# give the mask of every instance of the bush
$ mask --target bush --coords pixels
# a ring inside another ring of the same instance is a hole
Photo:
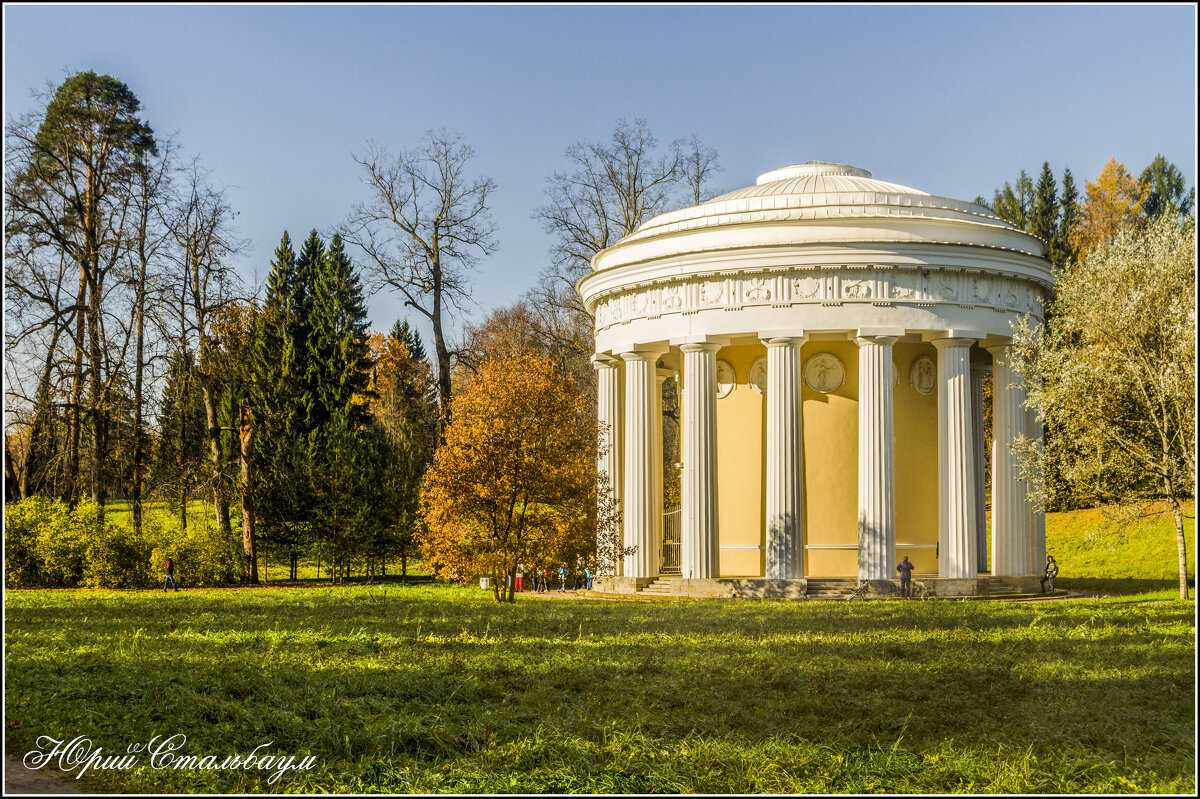
[[[210,587],[236,581],[242,574],[242,552],[240,540],[222,541],[214,524],[208,519],[189,524],[187,533],[181,535],[177,528],[169,528],[157,522],[144,528],[149,531],[149,560],[156,584],[163,580],[166,560],[171,556],[174,560],[176,581],[191,587]]]
[[[69,515],[69,508],[60,500],[52,500],[41,497],[33,497],[22,501],[8,504],[5,509],[4,540],[5,574],[5,587],[10,588],[32,588],[46,585],[47,578],[43,571],[38,549],[38,530],[57,526]]]
[[[227,542],[221,540],[211,519],[196,520],[182,536],[173,522],[147,513],[140,537],[128,526],[105,520],[96,504],[82,500],[73,511],[63,500],[33,497],[7,505],[5,517],[5,586],[11,588],[68,587],[139,588],[155,586],[162,580],[167,555],[175,558],[177,579],[194,587],[209,587],[238,580],[242,572],[241,538],[232,534]]]
[[[88,537],[85,552],[85,570],[82,584],[88,587],[123,588],[142,588],[154,584],[146,568],[150,558],[150,547],[144,537],[140,538],[133,535],[131,530],[109,523]]]

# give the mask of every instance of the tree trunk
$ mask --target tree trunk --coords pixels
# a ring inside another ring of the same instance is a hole
[[[213,501],[219,537],[221,541],[228,541],[232,537],[229,508],[229,499],[225,484],[220,443],[220,429],[218,423],[212,377],[205,372],[207,365],[202,368],[200,378],[203,400],[205,408],[210,448],[210,454],[213,470]]]
[[[27,498],[31,495],[30,474],[34,466],[49,462],[48,454],[53,435],[50,413],[50,382],[53,369],[53,361],[62,327],[56,325],[39,380],[35,396],[35,411],[28,443],[25,449],[19,483],[19,495],[21,499]],[[5,450],[7,458],[8,450],[6,446]],[[43,490],[46,484],[42,483]]]
[[[108,414],[102,370],[103,358],[99,316],[101,288],[97,280],[93,278],[89,283],[88,335],[90,368],[89,414],[91,421],[93,435],[90,463],[91,499],[102,512],[106,498],[106,489],[103,483],[103,467],[107,453]]]
[[[144,447],[142,423],[143,396],[144,348],[145,288],[146,265],[143,257],[139,274],[135,315],[136,332],[134,390],[134,421],[132,454],[133,468],[131,492],[132,496],[132,517],[135,533],[140,536],[142,529],[142,487]]]
[[[81,411],[83,380],[84,321],[85,313],[84,308],[87,298],[86,270],[81,267],[81,272],[76,302],[76,312],[75,351],[73,365],[73,377],[70,404],[71,412],[67,482],[67,499],[70,505],[74,506],[78,499],[81,425],[82,421]]]
[[[186,485],[181,478],[180,493],[179,525],[181,534],[186,533],[188,524],[187,511],[188,493]]]
[[[252,467],[253,435],[252,419],[248,399],[242,398],[239,405],[239,431],[241,455],[241,471],[243,538],[244,555],[246,563],[246,578],[249,583],[258,584],[258,575],[255,544],[255,515],[254,478]]]
[[[1180,598],[1186,601],[1188,598],[1186,544],[1182,512],[1178,500],[1172,497],[1172,510],[1176,531],[1179,572],[1179,578]]]

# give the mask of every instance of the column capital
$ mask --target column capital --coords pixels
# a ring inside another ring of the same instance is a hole
[[[994,358],[1007,358],[1012,345],[1011,343],[993,344],[984,347]]]
[[[724,345],[717,342],[688,342],[679,345],[679,350],[685,353],[706,352],[710,352],[714,353],[720,349]]]
[[[620,359],[612,356],[606,353],[596,353],[589,359],[595,369],[610,368],[614,368],[618,367],[620,363]]]
[[[893,344],[898,340],[899,336],[892,334],[861,334],[855,337],[856,344],[861,347],[870,344],[889,346]]]
[[[632,350],[619,353],[619,357],[626,362],[641,362],[653,360],[656,361],[660,354],[652,350]]]
[[[969,348],[978,340],[973,338],[945,337],[934,339],[931,343],[939,350],[954,348]]]
[[[803,334],[794,335],[760,334],[760,339],[767,348],[794,345],[803,345],[807,340],[807,336]]]

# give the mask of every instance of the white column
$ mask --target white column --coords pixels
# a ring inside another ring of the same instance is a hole
[[[998,576],[1018,576],[1027,574],[1031,556],[1026,483],[1020,479],[1018,460],[1012,449],[1017,437],[1025,433],[1027,421],[1024,406],[1025,392],[1018,376],[1011,369],[1006,346],[988,347],[993,357],[993,438],[995,442],[992,489],[992,574]]]
[[[766,499],[766,550],[765,557],[766,577],[770,579],[798,579],[804,577],[802,408],[800,371],[801,351],[805,337],[777,337],[765,340],[767,351]]]
[[[1028,574],[1041,574],[1044,569],[1047,555],[1045,510],[1035,510],[1034,506],[1026,497],[1026,515],[1030,538],[1030,561]],[[1044,443],[1044,426],[1034,409],[1026,409],[1026,427],[1029,436],[1040,449]],[[1042,480],[1040,464],[1034,475],[1034,480],[1039,484]]]
[[[988,370],[978,365],[973,365],[971,372],[973,451],[975,459],[974,486],[975,490],[977,547],[977,572],[988,572],[986,477],[986,465],[989,455],[986,451],[983,406],[984,384]]]
[[[860,580],[889,580],[895,567],[895,495],[893,417],[893,371],[892,348],[897,336],[861,336],[855,339],[859,346],[858,449],[858,576]]]
[[[656,427],[654,422],[656,377],[654,372],[658,354],[644,351],[631,351],[620,354],[625,363],[625,380],[624,525],[626,547],[636,547],[635,552],[625,558],[624,577],[654,577],[654,533],[656,512],[661,518],[661,509],[654,506],[655,494],[653,475],[654,453],[653,439]]]
[[[684,578],[714,578],[719,576],[716,425],[716,383],[715,354],[720,345],[708,343],[682,345],[683,358],[682,417],[682,452],[683,472],[681,524],[682,528],[681,571]]]
[[[977,550],[974,484],[970,398],[970,347],[975,340],[962,338],[945,338],[933,341],[937,349],[939,486],[939,576],[945,578],[967,578],[976,576]]]
[[[606,475],[607,483],[612,499],[612,510],[620,510],[622,496],[621,443],[622,445],[620,412],[621,406],[621,361],[598,353],[591,359],[598,376],[598,413],[599,431],[598,454],[598,474]],[[614,569],[619,576],[623,571],[623,562],[619,558]]]

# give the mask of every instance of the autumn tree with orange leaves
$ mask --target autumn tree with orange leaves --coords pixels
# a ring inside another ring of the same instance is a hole
[[[1111,157],[1095,180],[1086,182],[1086,199],[1079,224],[1074,231],[1074,245],[1081,258],[1089,251],[1109,243],[1122,227],[1141,223],[1143,207],[1149,190],[1149,182],[1134,177],[1122,163]]]
[[[435,455],[422,489],[422,505],[427,527],[419,534],[425,557],[441,578],[465,581],[478,576],[490,576],[496,601],[514,601],[510,584],[518,563],[551,567],[591,555],[595,545],[596,515],[596,435],[593,408],[574,382],[561,376],[547,357],[526,351],[481,363],[474,379],[455,396],[445,443]]]

